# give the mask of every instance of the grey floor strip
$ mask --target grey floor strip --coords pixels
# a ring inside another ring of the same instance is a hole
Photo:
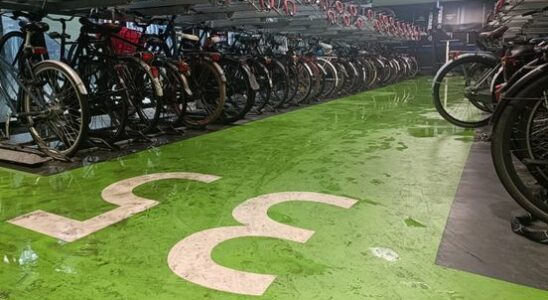
[[[494,169],[490,154],[490,143],[477,142],[473,146],[462,177],[450,214],[439,250],[436,263],[439,265],[532,287],[548,290],[548,247],[530,241],[513,233],[510,226],[510,220],[513,214],[519,213],[521,209],[506,192],[498,179]]]

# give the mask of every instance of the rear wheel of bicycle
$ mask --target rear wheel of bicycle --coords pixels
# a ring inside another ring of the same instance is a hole
[[[324,81],[325,87],[322,93],[321,97],[324,98],[330,98],[334,95],[333,94],[337,87],[339,80],[339,76],[336,67],[329,61],[325,59],[320,59],[318,60],[326,72],[325,79]]]
[[[303,104],[308,98],[312,90],[313,82],[313,76],[312,72],[307,65],[303,62],[298,62],[296,65],[296,74],[298,79],[298,83],[297,90],[295,96],[292,100],[293,103],[297,105]]]
[[[328,59],[319,58],[318,63],[325,71],[326,72],[324,80],[324,88],[321,95],[319,96],[322,98],[327,98],[331,97],[332,94],[336,87],[338,83],[338,77],[336,68],[334,67],[332,63],[327,60]]]
[[[75,77],[68,66],[64,67],[58,62],[44,61],[35,65],[33,69],[34,80],[31,90],[33,94],[23,93],[23,111],[28,114],[26,120],[29,127],[29,131],[34,141],[41,150],[50,155],[72,156],[86,138],[88,129],[89,117],[86,95],[82,94],[78,86],[80,79]]]
[[[503,185],[511,196],[526,210],[544,222],[548,222],[548,153],[546,145],[548,141],[548,112],[548,75],[532,83],[515,97],[516,99],[506,105],[494,129],[492,140],[492,154],[496,171]]]
[[[334,97],[341,96],[343,93],[343,89],[345,85],[345,84],[349,77],[347,69],[343,63],[339,60],[338,59],[333,62],[333,63],[336,68],[338,76],[338,83],[334,91],[333,96]]]
[[[268,106],[271,110],[277,109],[281,107],[289,96],[290,88],[290,81],[288,75],[285,70],[285,68],[281,62],[277,60],[271,60],[269,64],[267,64],[272,81],[272,91],[270,99]]]
[[[317,100],[317,96],[321,93],[322,87],[323,75],[321,70],[317,64],[315,62],[311,61],[305,61],[305,62],[312,72],[312,83],[311,90],[308,96],[302,103],[310,103],[311,101],[315,101]]]
[[[220,66],[213,62],[206,60],[198,60],[191,62],[191,71],[190,84],[193,95],[187,102],[187,108],[182,122],[188,127],[196,129],[201,129],[214,122],[219,118],[223,110],[226,97],[226,84],[223,80],[224,75]]]
[[[326,87],[326,81],[327,71],[316,61],[315,60],[314,64],[318,69],[319,70],[318,75],[317,73],[319,83],[319,87],[316,92],[312,99],[317,101],[321,100],[322,96]]]
[[[272,94],[272,80],[270,76],[269,72],[266,66],[262,63],[256,60],[251,59],[249,63],[259,85],[260,89],[256,92],[255,97],[255,103],[253,110],[257,113],[261,113],[267,106],[271,107],[270,101]]]
[[[137,59],[128,58],[123,60],[125,66],[122,77],[127,88],[130,98],[128,113],[128,124],[131,129],[142,134],[147,134],[153,132],[157,127],[162,109],[161,97],[162,89],[158,79],[155,75],[150,67]]]
[[[222,115],[220,119],[224,123],[232,123],[244,118],[254,105],[255,101],[255,92],[251,86],[252,75],[248,75],[240,61],[226,60],[221,63],[225,72],[227,79],[227,95]]]
[[[345,70],[346,70],[346,74],[345,79],[341,88],[340,93],[343,95],[347,95],[351,94],[352,90],[352,88],[354,85],[357,79],[357,72],[354,67],[354,66],[349,63],[349,62],[341,60],[339,64],[343,65]]]
[[[129,96],[125,85],[121,78],[117,75],[112,66],[108,66],[84,57],[80,60],[76,68],[87,88],[88,92],[88,102],[90,115],[89,130],[89,136],[93,138],[98,138],[110,144],[118,141],[125,132],[125,128],[127,124]]]
[[[293,100],[296,96],[299,89],[299,78],[297,74],[297,68],[296,64],[290,63],[289,63],[286,68],[287,71],[289,84],[288,97],[285,99],[283,104],[288,104],[293,103]]]
[[[155,65],[160,71],[163,86],[162,111],[160,117],[160,124],[173,127],[182,123],[187,106],[187,96],[185,90],[185,79],[176,66],[168,61],[163,59],[156,62]]]
[[[496,61],[479,56],[473,56],[454,61],[444,67],[439,71],[434,80],[433,91],[433,98],[435,107],[442,117],[454,125],[465,128],[475,128],[482,127],[488,124],[492,115],[483,109],[478,108],[479,105],[488,106],[492,105],[492,99],[490,86],[496,71]]]

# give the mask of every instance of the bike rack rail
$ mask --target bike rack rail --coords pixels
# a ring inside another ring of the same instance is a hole
[[[548,4],[545,0],[525,0],[514,7],[512,4],[505,6],[501,12],[503,15],[503,20],[509,22],[505,25],[509,27],[509,29],[504,36],[504,40],[511,40],[525,36],[529,38],[544,36],[548,35],[548,14],[546,13],[527,16],[521,16],[525,13],[534,10],[541,9],[547,6]]]

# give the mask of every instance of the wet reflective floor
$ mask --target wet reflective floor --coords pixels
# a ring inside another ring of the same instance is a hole
[[[106,162],[94,164],[53,176],[43,177],[5,169],[0,170],[0,299],[370,299],[547,299],[546,292],[435,265],[436,255],[451,205],[474,137],[472,132],[456,129],[442,120],[431,106],[430,78],[420,78],[377,90],[276,116]]]

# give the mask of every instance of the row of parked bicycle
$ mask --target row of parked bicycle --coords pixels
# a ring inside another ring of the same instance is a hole
[[[301,105],[315,101],[348,95],[414,76],[419,72],[416,59],[410,55],[392,53],[383,48],[334,42],[329,44],[288,35],[219,31],[199,25],[181,28],[175,26],[175,17],[169,19],[147,18],[141,15],[125,15],[124,22],[107,21],[100,17],[79,17],[80,34],[73,43],[66,31],[67,24],[74,18],[56,18],[20,11],[2,12],[3,17],[18,21],[21,29],[4,34],[0,40],[0,98],[9,109],[4,134],[7,140],[10,136],[10,128],[21,127],[27,128],[32,140],[28,142],[54,158],[68,158],[88,143],[112,145],[123,139],[142,136],[169,128],[175,129],[180,127],[203,128],[215,122],[231,123],[241,119],[251,112],[273,111],[291,105]],[[49,27],[44,18],[60,22],[63,32],[49,32]],[[59,58],[54,60],[52,51],[47,46],[53,38],[59,46]]]
[[[524,31],[511,40],[503,39],[505,32],[510,28],[506,25],[516,18],[523,18],[525,24],[543,15],[548,7],[532,10],[519,14],[511,13],[519,8],[522,2],[511,3],[501,0],[497,4],[492,24],[492,31],[482,33],[479,46],[484,51],[461,55],[448,63],[439,71],[434,81],[433,97],[436,108],[445,119],[455,125],[467,128],[478,128],[491,124],[492,157],[499,178],[510,195],[531,215],[514,218],[512,225],[515,231],[537,241],[548,243],[548,231],[527,226],[536,219],[548,223],[548,37],[529,37]]]

